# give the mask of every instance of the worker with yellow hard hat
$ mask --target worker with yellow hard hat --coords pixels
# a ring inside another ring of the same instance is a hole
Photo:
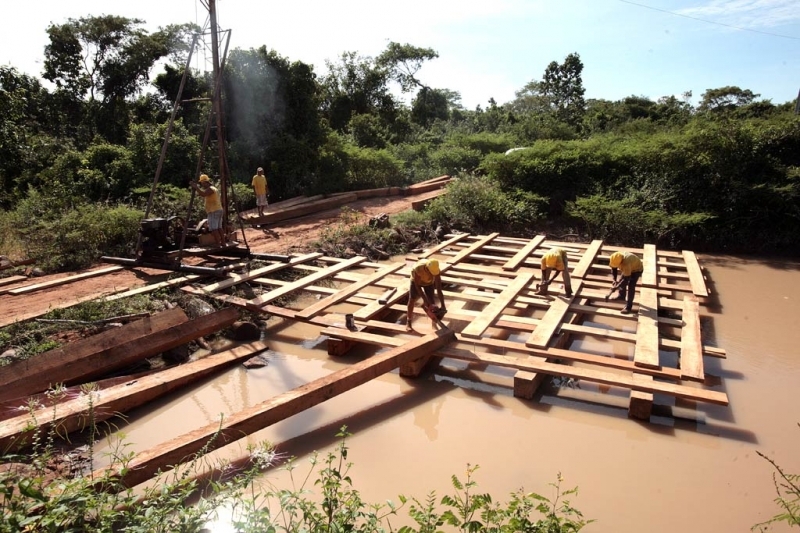
[[[572,297],[571,279],[569,274],[567,252],[561,248],[555,247],[544,254],[541,261],[542,280],[538,289],[537,294],[544,295],[548,294],[548,286],[561,272],[563,279],[566,296]],[[554,273],[550,276],[551,271]]]
[[[609,265],[612,271],[612,275],[614,282],[612,290],[619,288],[619,294],[616,299],[627,302],[621,313],[627,314],[632,312],[632,306],[635,294],[636,285],[643,272],[643,264],[640,258],[633,253],[617,251],[612,254],[609,259]],[[617,281],[618,273],[622,273],[619,281]]]
[[[207,214],[207,220],[208,228],[215,240],[217,246],[222,247],[226,244],[226,240],[225,233],[222,227],[224,217],[224,213],[218,189],[212,185],[211,179],[205,174],[201,174],[197,182],[190,182],[190,185],[198,194],[204,198],[205,204],[205,210]]]
[[[434,259],[422,259],[415,264],[411,271],[409,285],[409,294],[407,308],[407,323],[406,327],[407,331],[412,331],[413,313],[414,305],[418,297],[422,296],[423,302],[423,306],[431,311],[435,316],[439,317],[443,316],[446,311],[442,286],[440,266],[438,260]],[[434,307],[434,287],[436,290],[440,304],[438,309]]]

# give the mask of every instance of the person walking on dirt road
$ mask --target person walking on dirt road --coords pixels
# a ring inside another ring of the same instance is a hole
[[[263,168],[259,167],[257,170],[257,174],[253,176],[251,184],[256,196],[256,202],[258,209],[259,217],[264,216],[264,210],[268,205],[268,185],[266,177],[263,172]]]
[[[198,182],[190,182],[190,185],[198,194],[204,198],[205,204],[205,210],[207,214],[207,221],[209,230],[214,238],[218,247],[223,247],[227,241],[222,227],[223,221],[223,208],[217,188],[213,186],[210,179],[206,174],[202,174],[199,178]]]
[[[612,275],[614,282],[614,287],[619,287],[619,294],[616,300],[621,300],[627,302],[621,313],[627,314],[632,312],[632,306],[635,294],[636,285],[643,272],[643,264],[639,257],[632,253],[617,251],[610,256],[609,265],[612,270]],[[621,278],[617,283],[618,271],[621,271]]]
[[[542,258],[541,263],[542,279],[537,294],[545,296],[548,292],[547,286],[561,273],[563,277],[564,285],[566,296],[571,297],[572,295],[571,281],[568,266],[568,260],[566,251],[561,248],[555,247],[548,251]],[[550,277],[551,271],[555,273]]]
[[[412,269],[409,284],[409,292],[407,308],[407,320],[406,331],[413,331],[413,309],[417,298],[421,296],[423,300],[423,306],[436,316],[441,317],[446,313],[439,262],[435,259],[424,259],[417,262]],[[440,304],[438,309],[434,307],[434,287],[436,290]]]

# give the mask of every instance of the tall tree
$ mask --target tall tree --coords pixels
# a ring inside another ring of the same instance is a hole
[[[737,86],[726,86],[719,88],[706,90],[703,94],[699,107],[699,111],[723,111],[732,109],[750,104],[761,95],[754,93],[748,89],[742,89]]]
[[[390,77],[399,84],[403,92],[409,92],[415,88],[430,89],[416,77],[417,73],[422,67],[424,62],[440,57],[438,53],[430,48],[415,47],[410,44],[401,44],[394,42],[389,42],[386,50],[379,55],[376,61],[376,65],[388,69]]]
[[[548,98],[558,118],[574,127],[578,126],[585,111],[584,90],[581,74],[584,66],[577,53],[571,53],[565,58],[564,62],[560,64],[554,61],[549,64],[544,73],[542,81],[539,87],[541,93]]]
[[[135,94],[148,83],[151,69],[158,60],[168,56],[175,58],[188,47],[187,36],[197,29],[192,25],[172,25],[150,34],[141,28],[142,20],[109,15],[102,15],[69,20],[62,24],[51,24],[47,29],[50,42],[45,48],[44,78],[54,83],[59,91],[78,101],[88,99],[87,108],[90,120],[107,139],[121,143],[126,135],[127,121],[125,115],[127,108],[125,100]]]

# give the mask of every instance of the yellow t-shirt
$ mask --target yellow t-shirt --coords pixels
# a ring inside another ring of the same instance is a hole
[[[541,269],[554,269],[559,271],[563,271],[565,267],[564,262],[567,253],[562,248],[553,248],[542,257],[541,264]]]
[[[424,259],[417,262],[413,267],[411,275],[413,281],[420,286],[427,286],[433,284],[434,280],[434,275],[427,269],[430,260]]]
[[[222,206],[217,188],[212,186],[207,189],[213,193],[204,197],[205,205],[205,209],[206,213],[211,213],[217,211],[222,210]]]
[[[252,185],[257,195],[263,195],[267,194],[268,188],[266,177],[267,176],[255,174],[252,179]]]
[[[632,253],[628,252],[625,252],[621,254],[623,256],[618,268],[621,270],[622,275],[626,277],[630,276],[634,272],[643,272],[643,264],[639,257]]]

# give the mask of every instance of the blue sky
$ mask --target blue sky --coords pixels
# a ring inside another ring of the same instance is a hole
[[[370,56],[378,55],[390,40],[435,49],[441,56],[424,67],[418,76],[431,86],[459,91],[466,108],[484,105],[492,96],[499,104],[514,99],[514,93],[531,80],[539,79],[550,60],[562,61],[568,53],[579,52],[585,66],[583,78],[587,98],[619,99],[632,94],[654,98],[691,91],[696,104],[704,90],[733,84],[751,90],[779,104],[795,98],[800,88],[800,0],[635,0],[649,9],[620,0],[407,0],[398,3],[378,0],[298,0],[275,2],[268,0],[217,0],[221,27],[232,29],[231,46],[245,48],[267,45],[290,59],[313,64],[318,75],[325,73],[325,59],[335,59],[346,50]],[[172,23],[205,21],[203,9],[197,0],[29,0],[3,6],[11,15],[0,37],[0,64],[11,65],[29,74],[41,74],[47,24],[88,15],[112,14],[145,19],[148,29]],[[700,18],[726,25],[711,24],[686,17]],[[658,9],[685,15],[667,14]]]

